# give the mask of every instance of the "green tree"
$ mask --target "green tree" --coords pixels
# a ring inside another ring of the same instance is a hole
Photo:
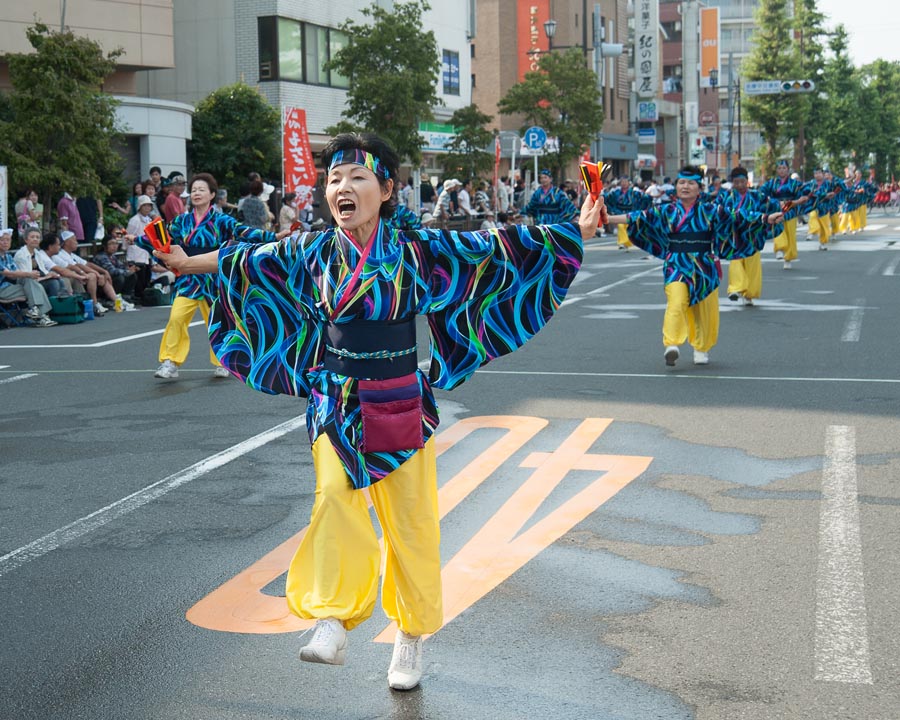
[[[858,74],[847,53],[848,44],[846,30],[842,25],[838,25],[829,42],[831,56],[824,63],[820,86],[827,99],[820,111],[816,126],[816,146],[834,172],[841,176],[841,170],[849,161],[854,161],[863,139],[863,119],[860,107],[861,99],[861,89]]]
[[[26,29],[26,36],[35,52],[26,54],[5,54],[2,59],[8,63],[11,90],[0,120],[0,156],[9,167],[11,183],[19,187],[34,187],[47,209],[52,208],[52,199],[65,191],[105,199],[109,190],[101,178],[121,167],[121,159],[112,147],[119,134],[115,126],[116,100],[102,91],[103,82],[116,70],[116,60],[123,51],[117,49],[105,54],[96,42],[70,33],[53,31],[40,23]],[[51,212],[44,212],[45,227],[49,222]]]
[[[824,27],[825,17],[818,9],[816,0],[794,0],[795,61],[799,80],[809,79],[818,82],[821,70],[824,64],[824,47],[821,39],[826,35]],[[817,92],[797,94],[789,99],[797,105],[797,126],[789,129],[790,135],[797,138],[794,155],[795,163],[802,177],[811,175],[810,168],[817,164],[814,139],[817,119],[825,103],[817,88]]]
[[[876,178],[881,182],[890,180],[900,169],[900,109],[900,63],[880,59],[861,69],[861,99],[859,115],[863,126],[859,156],[870,159],[876,172]]]
[[[556,172],[583,153],[584,146],[589,144],[602,127],[603,113],[595,73],[585,66],[583,53],[578,49],[572,48],[564,52],[547,53],[540,58],[537,70],[526,73],[523,81],[512,86],[498,104],[499,112],[504,115],[523,114],[528,125],[542,126],[549,136],[558,138],[558,154],[547,159]]]
[[[365,25],[348,19],[339,27],[352,41],[336,53],[326,67],[348,78],[347,107],[343,114],[346,121],[325,130],[332,134],[350,129],[366,130],[376,133],[390,143],[402,158],[407,158],[415,165],[421,161],[421,138],[418,128],[420,122],[433,119],[432,107],[441,103],[435,88],[441,65],[434,33],[422,31],[422,13],[431,7],[423,0],[395,2],[393,12],[374,4],[361,12],[373,22]]]
[[[235,191],[250,172],[255,171],[268,178],[281,176],[280,115],[256,89],[243,83],[237,83],[215,90],[198,104],[193,117],[192,138],[189,154],[194,172],[210,172],[221,185]]]
[[[440,158],[446,173],[459,174],[465,177],[475,177],[491,169],[494,159],[493,153],[485,150],[494,138],[493,133],[485,127],[494,118],[482,112],[474,104],[454,111],[449,123],[455,128],[454,138],[447,146],[447,153]]]
[[[787,0],[761,0],[755,16],[756,26],[753,49],[742,65],[744,78],[750,81],[795,79],[797,64],[791,40],[791,23],[787,13]],[[764,141],[759,158],[763,173],[772,176],[776,162],[785,150],[787,142],[781,131],[784,126],[796,127],[798,103],[790,102],[796,98],[779,95],[747,96],[743,106],[749,120],[759,126]]]

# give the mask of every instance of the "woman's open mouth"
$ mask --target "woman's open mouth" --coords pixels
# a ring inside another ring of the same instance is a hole
[[[339,199],[337,205],[340,219],[344,219],[349,218],[356,211],[356,205],[352,200],[346,199]]]

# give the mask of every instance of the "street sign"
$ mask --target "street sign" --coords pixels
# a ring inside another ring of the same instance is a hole
[[[775,80],[767,80],[763,81],[751,81],[744,83],[743,90],[746,95],[778,94],[782,92],[781,85],[781,81]]]
[[[689,133],[688,148],[690,161],[694,163],[702,163],[705,158],[706,149],[703,138],[698,133]]]
[[[715,112],[706,110],[707,111],[702,111],[699,115],[699,126],[705,126],[714,125],[718,120],[717,114]]]
[[[640,101],[637,103],[638,115],[638,121],[643,121],[656,122],[659,118],[657,101],[653,100],[654,101]]]
[[[645,145],[651,145],[656,143],[656,138],[657,136],[655,128],[640,128],[637,130],[638,144]]]
[[[524,143],[529,149],[536,150],[541,150],[547,141],[547,133],[543,128],[536,126],[532,126],[525,131]]]

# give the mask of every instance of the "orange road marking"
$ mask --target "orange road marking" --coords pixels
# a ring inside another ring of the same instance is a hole
[[[530,453],[520,466],[534,471],[498,511],[442,569],[445,624],[483,597],[648,468],[652,457],[588,454],[588,450],[610,424],[612,419],[587,419],[552,453]],[[265,634],[291,632],[311,627],[314,621],[304,621],[291,614],[283,597],[264,594],[261,589],[286,572],[306,527],[201,600],[186,613],[187,620],[204,628],[229,632]],[[434,438],[437,456],[444,453],[478,429],[503,429],[508,431],[439,489],[440,517],[444,517],[549,423],[546,419],[511,416],[485,416],[461,420]],[[517,537],[518,533],[570,470],[598,471],[604,474]],[[375,642],[392,642],[397,627],[392,623],[375,638]]]

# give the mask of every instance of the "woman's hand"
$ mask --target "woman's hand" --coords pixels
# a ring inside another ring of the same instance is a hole
[[[292,234],[292,229],[288,228],[288,229],[276,233],[276,239],[280,240]]]
[[[153,256],[161,260],[169,268],[181,272],[185,272],[185,265],[190,259],[181,246],[177,245],[171,245],[168,253],[164,253],[158,250],[153,250]]]
[[[767,220],[768,224],[773,225],[778,223],[782,221],[785,213],[779,212],[769,214]]]
[[[605,215],[605,203],[602,195],[595,202],[591,196],[587,195],[582,205],[578,223],[581,231],[582,240],[586,241],[594,238],[602,216]]]

